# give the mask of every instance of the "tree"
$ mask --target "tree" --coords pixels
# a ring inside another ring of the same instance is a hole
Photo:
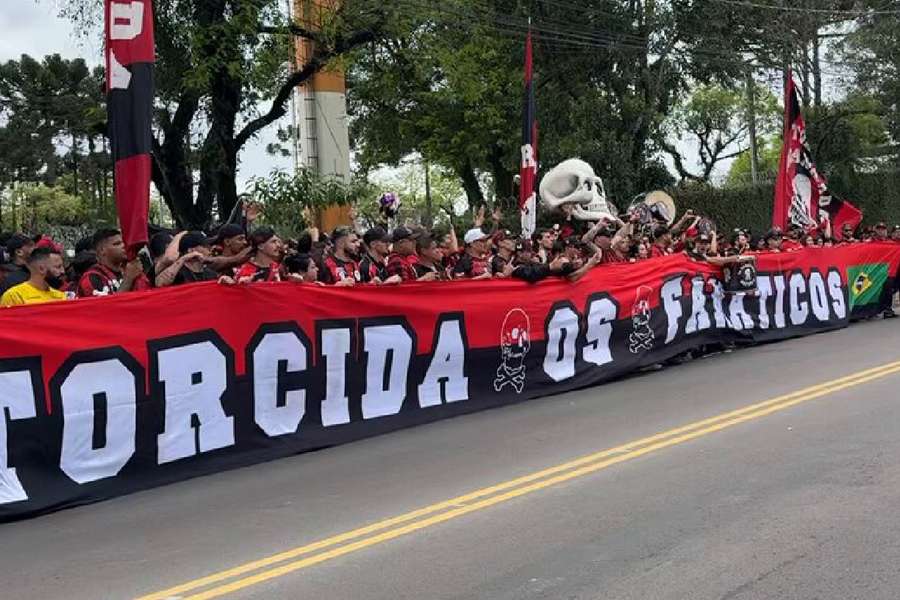
[[[716,166],[723,161],[740,156],[748,151],[749,122],[747,116],[747,110],[754,110],[757,123],[757,130],[760,135],[766,135],[777,129],[780,111],[775,96],[765,87],[755,83],[754,106],[750,109],[744,90],[731,89],[718,85],[699,86],[670,116],[669,123],[673,135],[683,139],[688,138],[695,142],[701,168],[700,173],[692,172],[684,163],[684,158],[672,143],[667,143],[663,147],[672,157],[679,176],[686,179],[708,183]]]
[[[250,181],[251,197],[262,205],[262,215],[259,223],[272,226],[283,236],[293,236],[311,224],[308,220],[310,215],[316,211],[333,205],[360,204],[372,199],[375,193],[369,185],[361,181],[344,182],[332,177],[324,177],[309,169],[302,169],[296,173],[290,174],[280,170],[275,170],[267,176],[255,178]]]
[[[157,95],[153,145],[153,180],[180,227],[198,228],[209,224],[215,208],[220,218],[227,216],[237,201],[236,179],[241,151],[249,140],[287,114],[287,104],[294,89],[347,52],[372,41],[389,31],[395,20],[396,8],[376,0],[349,0],[336,4],[334,10],[318,10],[311,19],[295,23],[286,22],[282,0],[158,0],[154,1],[157,54]],[[88,24],[103,18],[96,0],[63,0],[63,14],[89,30]],[[293,40],[308,40],[314,47],[305,63],[295,65]]]
[[[541,164],[547,167],[577,155],[593,165],[620,199],[668,183],[657,156],[665,137],[662,122],[693,83],[742,81],[747,68],[744,54],[760,31],[735,16],[739,9],[728,4],[679,1],[661,3],[620,0],[591,0],[579,3],[537,2],[532,4]],[[529,21],[522,5],[506,0],[452,0],[436,4],[404,1],[414,22],[405,34],[370,44],[352,54],[349,96],[352,115],[352,140],[364,168],[397,163],[407,154],[416,153],[457,173],[472,206],[483,201],[484,191],[478,184],[480,174],[489,173],[498,200],[513,196],[512,175],[518,171],[521,126],[523,45]]]
[[[86,182],[93,197],[104,195],[107,190],[98,184],[108,173],[108,154],[104,151],[101,89],[102,71],[89,69],[83,59],[67,60],[52,54],[39,61],[25,54],[18,61],[8,61],[0,66],[0,138],[0,187],[15,182],[41,182],[52,184],[64,173],[70,174],[74,194],[78,195]]]
[[[778,169],[782,144],[781,136],[760,139],[759,153],[759,169],[760,179],[768,185],[774,182]],[[751,172],[750,154],[746,152],[737,157],[731,165],[725,183],[725,187],[739,187],[748,185],[752,183]]]

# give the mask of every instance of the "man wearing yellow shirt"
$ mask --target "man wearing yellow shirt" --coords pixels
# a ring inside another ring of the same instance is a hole
[[[51,248],[35,248],[28,259],[27,266],[31,276],[28,281],[9,288],[0,298],[0,306],[11,306],[42,303],[55,301],[66,300],[66,294],[57,289],[63,285],[64,267],[61,255]]]

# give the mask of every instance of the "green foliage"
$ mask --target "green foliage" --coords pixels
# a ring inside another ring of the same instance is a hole
[[[294,236],[308,226],[311,212],[335,205],[359,204],[374,193],[367,183],[354,181],[347,185],[339,179],[321,176],[309,169],[301,169],[297,174],[291,174],[277,170],[264,177],[255,178],[250,181],[251,199],[262,204],[262,215],[259,222],[274,227],[281,235]]]
[[[2,206],[3,226],[12,230],[16,229],[33,232],[39,232],[49,226],[76,226],[84,224],[88,217],[88,208],[82,199],[67,193],[60,187],[49,187],[43,184],[22,184],[17,186],[0,200]]]
[[[742,156],[749,148],[749,104],[746,88],[729,88],[719,85],[703,85],[694,90],[691,95],[673,111],[668,120],[672,135],[682,138],[689,138],[695,143],[702,170],[699,174],[693,173],[683,165],[683,158],[674,147],[667,146],[666,150],[672,155],[679,174],[683,178],[708,182],[716,165],[727,159]],[[752,108],[757,124],[757,135],[762,136],[777,130],[781,110],[774,95],[767,87],[754,83],[754,104]]]
[[[777,175],[782,143],[780,137],[759,140],[758,156],[759,162],[759,181],[766,182],[771,186]],[[738,156],[732,164],[725,182],[725,187],[731,188],[744,186],[752,184],[751,158],[748,151]]]
[[[769,182],[754,186],[750,185],[716,188],[703,184],[686,184],[670,190],[680,211],[691,208],[697,213],[710,216],[717,222],[719,231],[728,232],[735,228],[749,228],[755,233],[761,233],[770,227],[774,193],[773,184]],[[880,221],[900,224],[900,172],[888,172],[856,174],[848,178],[834,178],[829,181],[829,186],[834,194],[851,202],[863,212],[865,223],[870,225]]]

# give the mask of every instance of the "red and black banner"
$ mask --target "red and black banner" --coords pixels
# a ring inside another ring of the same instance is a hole
[[[530,29],[526,38],[525,60],[525,79],[523,117],[523,127],[521,153],[519,201],[523,237],[530,237],[534,232],[536,224],[536,185],[538,166],[538,124],[536,116],[536,108],[535,91],[533,79],[533,56],[532,35]]]
[[[849,202],[836,198],[830,193],[825,178],[818,172],[806,140],[806,129],[796,88],[792,75],[788,73],[785,95],[785,112],[784,139],[776,182],[772,225],[784,229],[789,225],[798,225],[807,230],[819,227],[825,217],[831,222],[833,235],[838,239],[842,238],[842,227],[849,223],[854,229],[862,220],[862,213]]]
[[[151,122],[154,93],[153,65],[155,61],[152,0],[105,0],[105,22],[108,124],[115,170],[115,196],[123,237],[131,255],[147,242],[147,232],[151,175]]]
[[[412,283],[395,286],[322,287],[284,282],[226,287],[213,283],[0,310],[0,520],[17,519],[217,471],[343,443],[405,427],[601,383],[707,344],[771,341],[847,326],[853,319],[876,315],[889,304],[900,259],[900,244],[867,244],[760,256],[756,296],[724,294],[719,270],[680,255],[596,268],[577,284],[555,278],[532,285],[513,280]]]

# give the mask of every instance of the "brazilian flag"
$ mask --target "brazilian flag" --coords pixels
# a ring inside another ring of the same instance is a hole
[[[888,278],[888,263],[873,263],[848,267],[848,280],[850,304],[851,309],[857,306],[867,305],[879,302],[883,290]]]

